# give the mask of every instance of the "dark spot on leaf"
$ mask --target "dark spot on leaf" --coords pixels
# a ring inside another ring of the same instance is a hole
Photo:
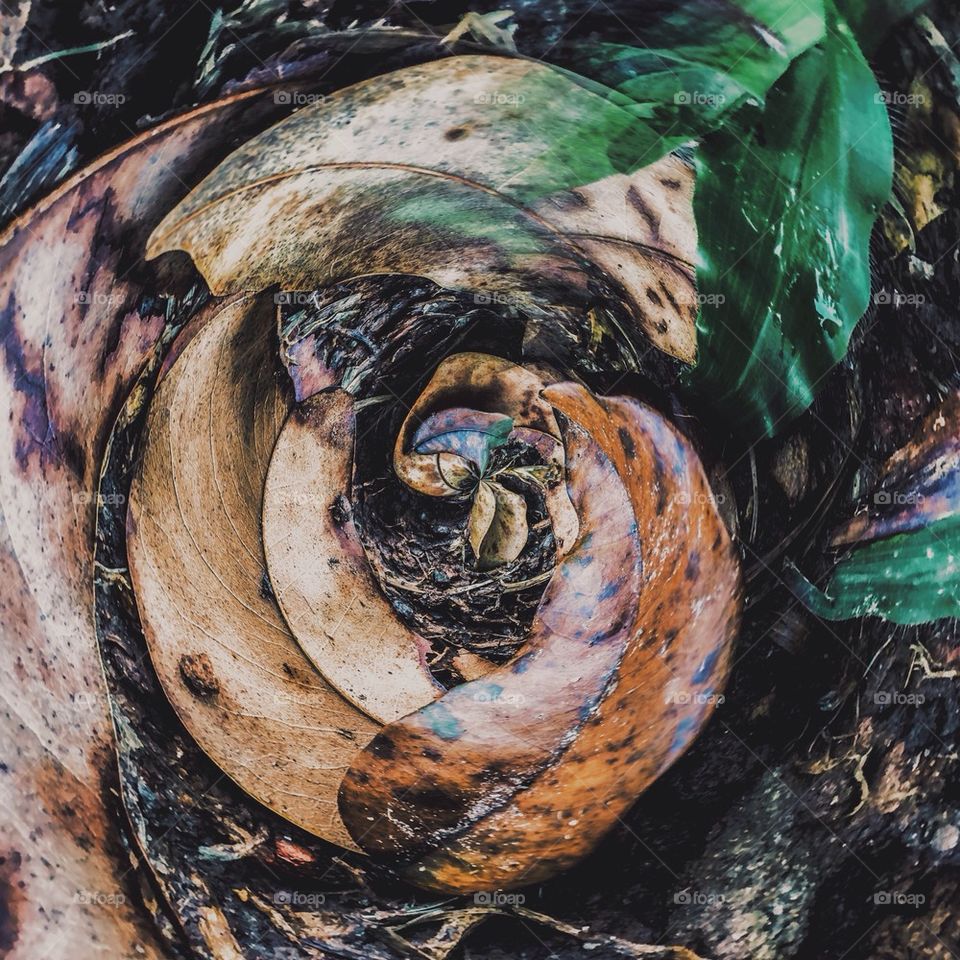
[[[275,601],[276,599],[268,573],[264,570],[261,575],[259,590],[259,594],[263,600]]]
[[[351,510],[349,501],[345,495],[339,494],[330,506],[330,515],[336,525],[343,526],[350,518],[351,514]]]
[[[14,948],[19,938],[19,925],[18,908],[24,896],[14,879],[21,866],[21,856],[18,851],[13,851],[0,858],[0,957],[6,957]]]
[[[220,691],[220,684],[214,672],[211,662],[206,654],[200,653],[196,654],[184,654],[179,661],[179,672],[186,687],[196,696],[200,698],[209,698],[214,696]]]

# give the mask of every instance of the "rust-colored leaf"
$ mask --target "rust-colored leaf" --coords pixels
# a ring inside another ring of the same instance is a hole
[[[582,386],[563,384],[547,388],[545,398],[572,421],[566,437],[568,484],[580,516],[580,536],[549,582],[527,644],[514,660],[382,730],[350,768],[339,801],[347,826],[365,850],[397,858],[416,883],[446,891],[504,888],[537,882],[587,854],[643,789],[684,751],[709,715],[725,677],[740,610],[739,565],[699,461],[686,440],[657,412],[626,398],[594,399]],[[570,813],[557,830],[557,810]]]

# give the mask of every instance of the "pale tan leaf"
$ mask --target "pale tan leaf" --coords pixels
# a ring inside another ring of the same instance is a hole
[[[595,125],[627,123],[612,102],[539,62],[487,56],[461,56],[428,63],[360,83],[300,111],[239,149],[167,217],[150,239],[149,257],[178,248],[189,253],[215,292],[257,291],[276,284],[283,290],[311,289],[357,275],[404,273],[428,277],[443,286],[506,302],[544,321],[562,312],[586,313],[591,301],[592,277],[599,269],[621,288],[640,328],[666,351],[689,361],[694,356],[696,303],[692,265],[696,241],[692,209],[692,170],[670,156],[628,178],[599,161],[573,173],[563,161],[564,149],[584,138]],[[573,177],[584,181],[575,191],[563,190]]]
[[[304,651],[330,683],[361,710],[381,723],[389,722],[430,702],[443,692],[425,664],[430,644],[403,626],[373,578],[350,513],[349,498],[355,428],[352,397],[342,390],[318,394],[291,413],[277,440],[266,481],[263,505],[263,536],[267,566],[275,594],[288,625]]]
[[[696,224],[691,214],[695,176],[691,165],[670,154],[628,176],[619,174],[568,192],[552,195],[534,205],[534,210],[573,241],[624,289],[634,320],[656,347],[688,364],[696,362],[696,320],[699,310],[694,267],[697,250]]]
[[[486,482],[481,482],[476,489],[468,519],[467,530],[468,540],[475,555],[479,560],[483,542],[489,531],[493,522],[497,507],[497,501],[491,486]]]
[[[483,480],[477,488],[468,523],[468,536],[480,569],[488,569],[510,563],[518,557],[526,543],[528,535],[525,500],[522,496],[505,488],[499,483]]]
[[[144,458],[131,486],[128,537],[130,570],[150,657],[167,697],[195,741],[244,790],[297,825],[344,846],[353,846],[343,827],[334,798],[345,767],[379,727],[332,688],[306,658],[262,584],[266,575],[260,532],[261,499],[271,450],[287,415],[289,403],[264,359],[274,318],[272,299],[246,299],[225,308],[189,343],[163,379],[154,398],[143,440]]]

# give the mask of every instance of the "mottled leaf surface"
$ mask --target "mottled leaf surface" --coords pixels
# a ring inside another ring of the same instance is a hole
[[[318,394],[292,412],[277,438],[266,479],[263,500],[263,542],[270,581],[288,626],[313,664],[340,693],[373,719],[386,723],[429,703],[444,690],[433,678],[426,664],[428,643],[403,625],[373,577],[351,514],[350,489],[355,431],[352,397],[339,390]]]
[[[515,659],[478,680],[457,687],[431,705],[383,729],[352,766],[340,791],[341,810],[350,830],[366,850],[399,859],[418,884],[446,891],[493,889],[533,883],[575,862],[592,848],[642,790],[685,749],[708,715],[725,676],[739,609],[739,566],[699,463],[689,444],[658,414],[635,401],[616,398],[597,400],[579,385],[565,384],[548,388],[544,396],[572,421],[565,435],[568,485],[582,523],[578,540],[549,582],[527,643]],[[558,826],[557,810],[577,823]]]
[[[799,594],[812,610],[826,619],[845,619],[861,616],[879,616],[898,624],[917,624],[945,617],[960,617],[960,392],[953,391],[926,420],[914,440],[896,453],[887,463],[879,485],[867,506],[834,534],[833,546],[844,552],[823,591],[817,589],[792,567],[789,572]]]

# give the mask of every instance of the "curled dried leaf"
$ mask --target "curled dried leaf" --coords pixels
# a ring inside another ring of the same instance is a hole
[[[478,485],[468,524],[468,538],[480,568],[485,569],[513,562],[519,555],[526,543],[528,535],[528,527],[526,517],[526,504],[523,497],[492,481],[481,481]]]
[[[240,148],[166,217],[149,241],[149,258],[177,248],[188,252],[216,294],[278,287],[283,291],[312,290],[352,276],[390,273],[424,276],[444,286],[507,304],[540,321],[587,314],[598,277],[622,291],[640,329],[664,350],[689,362],[694,357],[696,301],[692,269],[696,240],[692,212],[692,170],[681,161],[664,155],[671,145],[615,97],[610,98],[541,63],[489,56],[458,56],[416,66],[360,83],[299,111]],[[490,122],[491,104],[497,104],[497,123]],[[504,90],[511,91],[509,105],[500,104]]]
[[[462,420],[465,415],[474,418],[477,424],[486,423],[489,430],[495,422],[506,428],[506,422],[497,418],[508,418],[512,428],[506,439],[515,438],[534,447],[547,463],[555,466],[558,478],[563,476],[564,454],[559,427],[551,407],[540,396],[543,386],[555,375],[545,369],[522,366],[501,358],[479,353],[467,352],[453,355],[442,362],[411,408],[398,434],[394,448],[394,467],[399,477],[412,488],[431,495],[444,496],[463,490],[465,483],[478,480],[477,473],[465,469],[462,460],[450,452],[418,453],[417,438],[428,423],[440,425],[447,410]],[[558,482],[545,487],[546,507],[551,520],[559,554],[565,553],[575,540],[579,523],[564,486]],[[480,441],[481,451],[489,453],[492,445],[488,439]],[[517,526],[514,541],[521,534]],[[499,442],[499,434],[492,437]]]
[[[247,298],[224,308],[188,344],[162,380],[152,404],[144,437],[144,454],[130,491],[127,544],[131,577],[152,664],[170,702],[197,744],[245,791],[287,819],[324,838],[352,848],[334,801],[342,775],[358,748],[373,736],[379,725],[341,696],[303,654],[264,583],[266,578],[260,525],[261,501],[272,448],[288,415],[289,400],[262,362],[274,318],[270,298]],[[181,658],[203,652],[209,676],[216,684],[216,695],[201,695],[182,677]],[[237,370],[255,371],[254,375],[237,378]]]
[[[346,823],[365,850],[394,858],[418,884],[446,891],[502,888],[536,882],[587,854],[643,789],[684,751],[707,718],[726,673],[740,609],[739,565],[696,456],[682,436],[648,406],[620,398],[597,400],[576,384],[548,387],[544,396],[572,421],[565,437],[568,485],[582,521],[578,542],[557,568],[547,588],[526,646],[513,660],[384,729],[354,762],[341,787],[340,804]],[[557,809],[570,811],[571,828],[556,830]]]

